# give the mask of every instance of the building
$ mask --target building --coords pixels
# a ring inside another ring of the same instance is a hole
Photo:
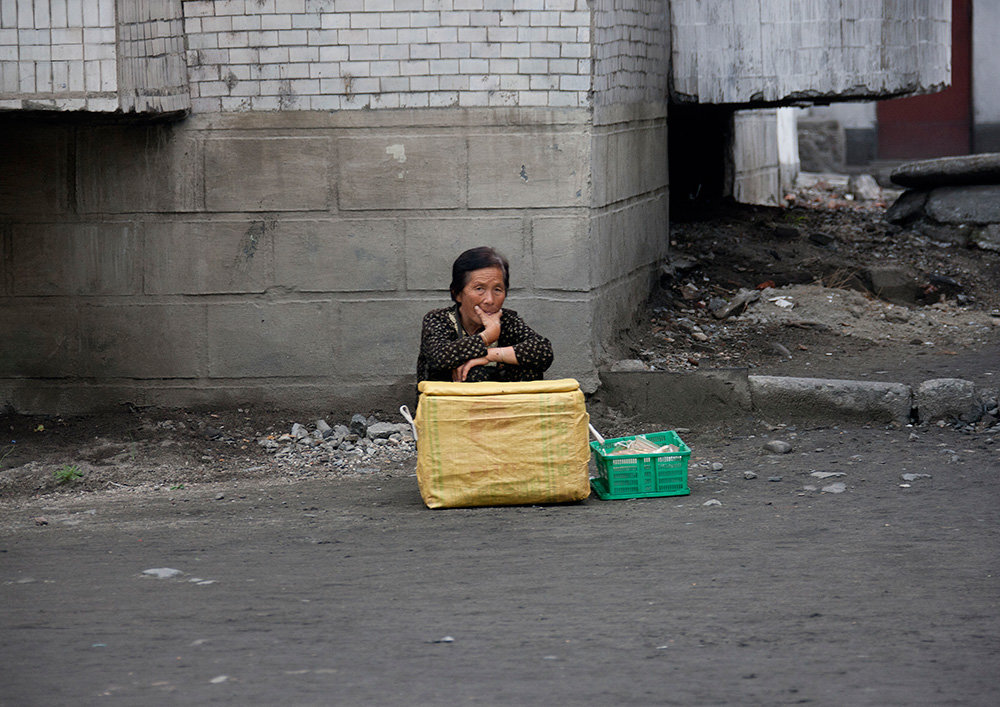
[[[835,170],[870,170],[880,172],[899,161],[968,154],[1000,152],[1000,74],[995,69],[1000,63],[1000,44],[995,40],[1000,34],[1000,4],[989,0],[952,0],[952,32],[951,81],[947,89],[933,94],[871,102],[846,103],[800,110],[806,166],[814,171]]]
[[[670,186],[668,131],[709,155],[706,172],[738,197],[764,201],[781,179],[774,109],[807,100],[844,100],[939,88],[948,81],[949,9],[946,0],[763,0],[758,5],[709,0],[188,0],[2,0],[0,7],[0,156],[0,246],[4,255],[0,287],[0,400],[19,411],[70,412],[130,403],[176,405],[254,403],[331,408],[387,405],[410,398],[421,315],[444,302],[451,260],[465,247],[492,243],[512,260],[511,306],[552,339],[558,358],[551,375],[576,377],[593,390],[607,343],[634,319],[667,252]]]

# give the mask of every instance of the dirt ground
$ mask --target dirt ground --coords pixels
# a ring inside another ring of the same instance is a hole
[[[813,179],[792,196],[791,206],[782,209],[721,204],[674,210],[672,220],[673,269],[662,277],[662,286],[654,289],[642,327],[624,335],[617,356],[638,360],[652,369],[678,371],[709,367],[747,366],[753,373],[827,378],[884,380],[914,384],[934,377],[964,377],[984,386],[998,386],[1000,345],[1000,254],[935,241],[885,222],[885,206],[900,192],[887,190],[885,201],[846,200],[846,181],[834,177],[828,181]],[[866,276],[870,270],[894,272],[898,285],[893,289],[874,286]],[[712,311],[734,301],[740,291],[756,298],[721,320]],[[880,300],[871,289],[887,296]]]
[[[0,705],[176,704],[581,705],[720,704],[993,705],[1000,683],[993,667],[999,647],[1000,460],[993,438],[932,426],[926,429],[836,428],[762,430],[753,426],[684,434],[695,452],[690,473],[691,496],[548,506],[429,511],[422,506],[411,468],[339,478],[229,480],[178,488],[51,494],[0,504]],[[761,446],[776,437],[794,446],[789,454],[767,455]],[[177,571],[172,577],[154,578],[146,570]]]
[[[675,209],[672,215],[672,267],[655,287],[639,326],[625,333],[611,357],[649,368],[677,371],[711,367],[748,366],[754,373],[832,378],[883,380],[915,384],[930,378],[959,377],[996,390],[1000,381],[1000,254],[935,242],[885,223],[885,207],[899,192],[878,201],[850,200],[843,177],[805,180],[782,209],[721,204]],[[289,432],[295,422],[310,424],[303,412],[265,409],[173,410],[129,408],[110,414],[66,418],[0,415],[0,499],[19,499],[46,494],[85,493],[126,488],[161,490],[201,483],[280,477],[342,476],[413,467],[413,440],[403,440],[385,447],[281,456],[260,444]],[[864,271],[874,265],[904,272],[915,299],[907,304],[883,301],[864,289]],[[625,419],[595,409],[598,427],[610,434],[636,431],[643,421]],[[712,314],[742,293],[757,298],[721,319]],[[396,413],[382,413],[382,420],[402,422]],[[331,425],[348,421],[329,419]]]
[[[332,450],[284,442],[294,423],[315,424],[303,412],[246,408],[210,410],[127,409],[111,414],[69,418],[4,415],[0,425],[0,705],[101,704],[681,704],[993,705],[1000,683],[993,666],[998,651],[1000,434],[957,426],[803,425],[740,418],[680,433],[692,449],[689,496],[538,507],[426,510],[417,495],[412,442],[404,436]],[[624,337],[617,357],[668,370],[745,365],[760,373],[915,382],[954,375],[997,387],[998,255],[917,240],[884,225],[881,205],[851,203],[830,184],[802,189],[788,210],[723,207],[674,219],[675,269],[652,295],[641,326]],[[911,268],[924,301],[903,307],[841,285],[876,260]],[[653,431],[645,422],[596,409],[596,425],[608,433]],[[723,320],[711,313],[744,289],[760,298]],[[763,446],[778,439],[791,445],[788,454],[770,454]]]

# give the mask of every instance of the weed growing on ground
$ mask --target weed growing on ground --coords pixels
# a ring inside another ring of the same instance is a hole
[[[71,482],[83,477],[83,475],[78,466],[74,465],[64,464],[63,466],[55,471],[54,476],[57,484],[62,484]]]
[[[0,450],[0,466],[3,462],[15,449],[15,444],[13,443]]]

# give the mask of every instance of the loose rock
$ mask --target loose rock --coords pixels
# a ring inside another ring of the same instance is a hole
[[[183,573],[178,569],[162,567],[163,568],[153,568],[142,571],[142,575],[150,576],[161,579],[174,577]]]
[[[973,382],[961,379],[949,378],[927,380],[920,384],[914,394],[914,402],[921,422],[928,422],[953,418],[970,423],[978,422],[983,416],[983,405]]]
[[[780,440],[771,440],[764,445],[765,450],[773,454],[786,454],[792,451],[792,445],[786,441]]]
[[[364,415],[356,414],[352,416],[349,426],[350,432],[358,436],[358,438],[362,438],[367,435],[368,421]]]
[[[333,430],[324,419],[320,419],[315,422],[316,433],[321,437],[325,439],[333,435]]]
[[[868,174],[862,174],[858,175],[851,175],[848,180],[847,188],[848,192],[852,194],[859,200],[874,201],[881,198],[881,188],[873,177]]]

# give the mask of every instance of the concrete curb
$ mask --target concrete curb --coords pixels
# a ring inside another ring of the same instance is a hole
[[[748,376],[754,410],[765,418],[869,421],[907,423],[910,419],[913,397],[912,389],[905,384],[848,380],[766,376]]]
[[[989,391],[981,391],[975,402],[969,399],[969,390],[976,388],[971,382],[948,379],[951,388],[963,397],[954,405],[935,397],[931,407],[925,389],[936,381],[926,381],[916,390],[907,384],[887,382],[749,375],[747,368],[732,368],[680,373],[657,371],[604,371],[600,372],[601,384],[594,396],[595,400],[633,416],[669,427],[689,426],[753,413],[767,419],[787,421],[908,423],[919,417],[917,407],[923,399],[926,408],[919,416],[921,422],[946,418],[957,409],[967,411],[978,403],[981,411]],[[930,386],[938,392],[944,386]]]

